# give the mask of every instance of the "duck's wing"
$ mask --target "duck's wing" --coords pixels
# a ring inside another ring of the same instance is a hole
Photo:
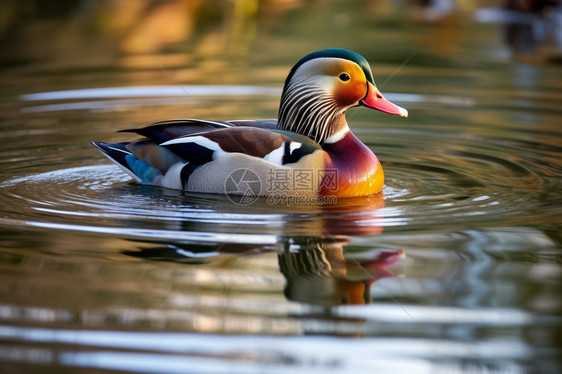
[[[143,128],[121,130],[118,132],[129,132],[138,134],[147,138],[158,144],[165,142],[178,137],[198,133],[224,128],[232,127],[232,124],[225,122],[191,119],[175,119],[158,122]]]
[[[240,153],[265,160],[277,165],[284,165],[297,162],[302,157],[321,149],[320,145],[309,138],[298,134],[285,131],[241,126],[215,130],[201,133],[197,133],[179,137],[160,143],[161,147],[168,149],[178,156],[186,161],[201,164],[212,161],[212,160],[230,153]]]
[[[303,157],[321,149],[320,145],[309,138],[295,133],[249,126],[238,126],[228,123],[186,120],[158,123],[143,129],[127,130],[147,137],[140,140],[130,142],[114,143],[92,142],[101,152],[134,178],[137,182],[175,188],[183,188],[188,178],[199,166],[212,162],[219,162],[234,154],[244,154],[252,159],[266,161],[279,166],[296,163]],[[251,164],[247,167],[252,168]]]
[[[256,120],[238,120],[228,121],[229,124],[236,126],[252,127],[256,127],[268,129],[276,129],[278,121],[275,119],[258,119]]]
[[[277,120],[245,120],[223,121],[214,121],[194,119],[174,119],[158,122],[145,128],[120,130],[119,132],[130,132],[139,134],[150,139],[154,142],[158,144],[165,142],[178,137],[225,128],[234,127],[245,127],[275,129],[277,125]]]

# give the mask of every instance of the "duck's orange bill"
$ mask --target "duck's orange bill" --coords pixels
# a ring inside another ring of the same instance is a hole
[[[360,102],[361,105],[384,112],[390,114],[406,117],[408,116],[408,111],[401,107],[396,105],[384,98],[384,97],[376,87],[370,83],[368,83],[368,90],[367,94]]]

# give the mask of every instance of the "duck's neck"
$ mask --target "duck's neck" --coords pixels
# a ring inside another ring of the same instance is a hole
[[[343,126],[339,126],[339,130],[335,132],[325,139],[323,140],[322,144],[324,145],[328,145],[336,143],[343,139],[343,138],[347,136],[348,133],[350,133],[350,130],[348,125],[344,117],[344,121]]]
[[[324,94],[319,90],[305,86],[293,85],[289,85],[284,91],[281,100],[278,118],[278,129],[295,132],[307,136],[321,144],[328,138],[348,127],[345,118],[345,111],[334,101],[333,97]]]
[[[360,175],[372,169],[372,166],[377,164],[378,160],[372,151],[355,136],[347,126],[342,131],[338,132],[325,140],[321,146],[329,155],[334,166],[340,169],[356,172],[360,171]]]
[[[381,190],[384,182],[384,175],[379,161],[373,152],[354,135],[346,125],[346,127],[325,140],[322,145],[323,150],[329,155],[329,160],[325,168],[336,170],[338,183],[337,196],[345,197],[365,195],[375,193]],[[322,191],[323,195],[328,192]]]

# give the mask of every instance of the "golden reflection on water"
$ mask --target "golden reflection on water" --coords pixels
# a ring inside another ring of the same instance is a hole
[[[465,54],[462,45],[469,43],[495,44],[498,40],[490,40],[486,32],[468,34],[459,32],[453,27],[472,15],[475,10],[482,6],[479,1],[461,1],[431,17],[431,10],[440,8],[430,4],[424,7],[413,1],[405,7],[401,2],[386,1],[334,1],[312,2],[300,0],[214,0],[210,1],[190,0],[132,2],[128,1],[98,1],[83,3],[62,0],[56,7],[37,1],[31,5],[13,0],[4,2],[3,15],[0,21],[0,35],[10,35],[12,42],[4,43],[4,61],[41,61],[42,69],[95,66],[115,66],[117,61],[132,61],[139,56],[175,52],[178,63],[192,62],[195,55],[201,65],[213,69],[226,68],[254,53],[253,49],[263,49],[263,57],[253,56],[258,61],[267,58],[267,54],[280,48],[296,56],[309,52],[309,45],[318,44],[317,49],[325,48],[327,44],[349,42],[351,47],[361,46],[377,56],[373,43],[394,55],[397,51],[389,47],[384,39],[395,40],[407,35],[407,21],[414,19],[432,26],[429,33],[421,34],[410,40],[413,44],[401,55],[406,57],[415,51],[425,54],[448,56]],[[382,30],[378,29],[369,34],[354,35],[354,30],[363,30],[365,21],[389,25]],[[290,44],[278,35],[279,29],[285,29],[283,33],[293,37]],[[298,18],[309,13],[315,14],[303,23]],[[304,44],[298,37],[309,39]],[[487,6],[502,4],[496,1]],[[125,62],[123,66],[130,66],[131,62]]]

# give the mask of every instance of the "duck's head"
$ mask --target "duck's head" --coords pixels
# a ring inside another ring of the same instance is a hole
[[[326,139],[347,127],[345,116],[346,109],[360,105],[387,113],[406,117],[409,113],[404,109],[386,100],[376,87],[370,67],[366,59],[357,53],[342,49],[327,49],[309,54],[300,60],[291,70],[285,82],[279,112],[279,128],[299,133],[310,137],[320,143]]]

